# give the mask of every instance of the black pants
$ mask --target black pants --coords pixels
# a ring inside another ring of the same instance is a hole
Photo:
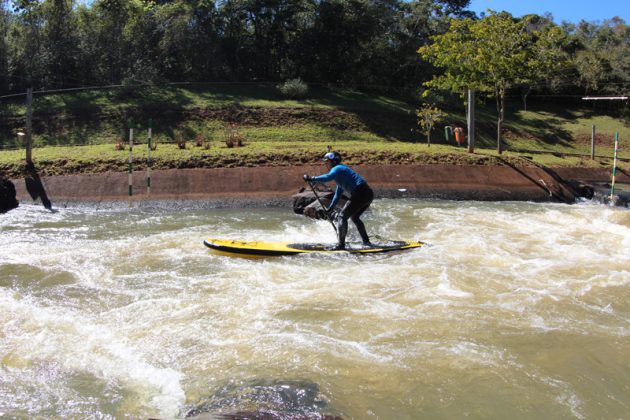
[[[368,184],[361,184],[354,191],[350,200],[348,200],[339,214],[337,220],[338,245],[341,247],[345,247],[345,238],[347,233],[348,219],[350,218],[356,226],[359,233],[364,244],[370,243],[369,237],[367,233],[364,225],[360,218],[364,211],[369,207],[373,200],[374,195],[372,190]]]

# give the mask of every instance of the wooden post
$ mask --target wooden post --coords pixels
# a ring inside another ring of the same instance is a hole
[[[148,146],[147,171],[147,196],[150,196],[151,190],[151,158],[152,136],[152,121],[150,118],[149,122],[148,133],[148,140],[147,142]]]
[[[32,95],[33,91],[32,88],[27,88],[27,98],[26,105],[27,109],[26,118],[26,145],[25,143],[26,151],[26,164],[32,164]]]
[[[133,206],[132,205],[133,188],[132,179],[132,166],[133,156],[132,152],[133,148],[133,120],[129,120],[129,151],[128,174],[128,187],[129,203],[129,207]]]
[[[468,140],[468,153],[474,153],[475,141],[475,96],[474,91],[469,89],[468,92],[468,101],[467,118]]]
[[[614,153],[613,168],[612,175],[611,188],[610,197],[611,203],[613,202],[615,185],[616,175],[617,160],[618,152],[618,132],[616,132],[614,147]]]
[[[594,160],[595,158],[595,153],[596,133],[596,129],[595,125],[592,125],[592,129],[591,148],[591,160]]]

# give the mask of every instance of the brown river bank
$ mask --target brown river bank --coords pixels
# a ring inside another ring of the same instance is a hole
[[[559,168],[553,169],[537,167],[487,166],[434,164],[430,165],[367,165],[355,167],[368,181],[379,197],[409,197],[461,200],[502,201],[529,201],[574,202],[576,197],[588,194],[588,189],[583,189],[584,185],[603,185],[610,181],[610,170],[603,168]],[[143,171],[133,172],[133,201],[157,200],[204,200],[227,206],[258,205],[280,205],[290,202],[292,196],[305,186],[301,175],[323,173],[323,166],[305,166],[299,166],[156,170],[151,173],[152,184],[150,194],[147,188],[147,174]],[[43,177],[35,175],[21,179],[14,179],[17,200],[22,203],[39,202],[52,206],[61,206],[69,202],[101,202],[129,200],[128,174],[123,172],[108,172],[97,174],[84,174]],[[625,173],[619,173],[617,179],[618,183],[630,183],[630,177]]]

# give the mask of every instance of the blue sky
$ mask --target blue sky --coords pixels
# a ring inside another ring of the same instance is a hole
[[[553,16],[555,22],[559,24],[563,21],[567,21],[573,23],[577,23],[582,20],[591,21],[601,21],[617,16],[625,20],[626,24],[630,24],[630,0],[472,0],[468,8],[478,14],[487,10],[488,8],[497,11],[506,11],[517,17],[527,14],[534,13],[542,15],[546,12],[550,12]]]

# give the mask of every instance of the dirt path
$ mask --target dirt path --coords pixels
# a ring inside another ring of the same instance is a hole
[[[605,169],[577,168],[561,168],[552,170],[535,167],[435,165],[368,165],[355,167],[368,181],[379,197],[412,197],[463,200],[513,200],[573,202],[575,198],[575,191],[565,181],[573,180],[589,183],[608,182],[611,174]],[[133,172],[133,200],[200,200],[213,201],[230,206],[246,203],[269,204],[288,203],[296,192],[305,185],[302,179],[302,174],[320,174],[324,172],[324,166],[288,166],[284,167],[267,167],[204,169],[173,169],[153,172],[151,194],[147,195],[146,172]],[[25,179],[14,180],[18,201],[23,202],[39,201],[59,206],[67,202],[94,202],[128,200],[128,173],[108,172],[100,174],[72,175],[49,177],[33,177]],[[630,179],[627,174],[622,174],[616,181],[628,183]]]

